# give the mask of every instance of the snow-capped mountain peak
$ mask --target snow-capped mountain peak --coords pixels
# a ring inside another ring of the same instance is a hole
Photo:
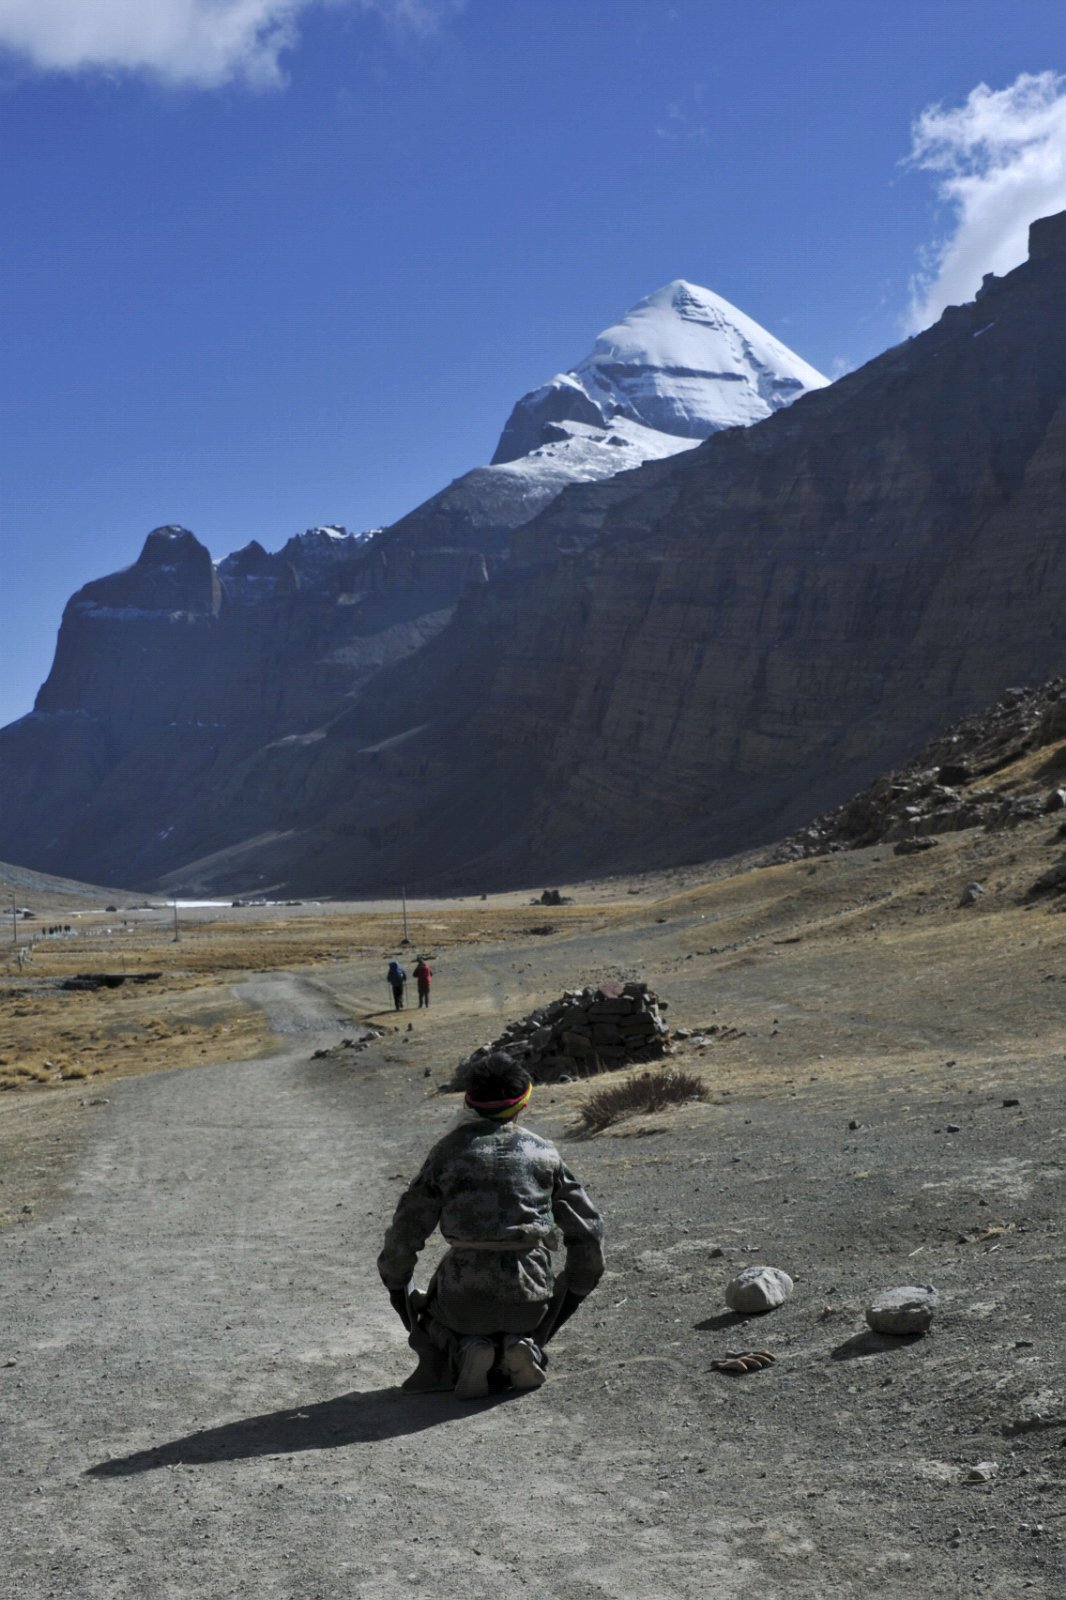
[[[574,423],[607,430],[615,418],[694,444],[725,427],[750,425],[828,380],[747,315],[711,291],[678,278],[638,302],[619,321],[601,332],[587,358],[521,399],[512,412],[492,461],[498,463],[516,460],[558,436],[558,424]],[[669,453],[659,445],[648,454]]]

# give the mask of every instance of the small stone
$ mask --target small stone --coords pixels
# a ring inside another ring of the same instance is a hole
[[[861,1127],[861,1123],[855,1119],[851,1119],[848,1124],[849,1131],[858,1131]]]
[[[866,1308],[865,1315],[868,1326],[875,1332],[899,1336],[926,1332],[931,1324],[934,1311],[940,1302],[937,1292],[932,1286],[904,1286],[883,1291],[876,1296]]]
[[[961,1131],[960,1125],[953,1123],[948,1123],[945,1130],[949,1133],[957,1133]]]
[[[970,1483],[990,1482],[996,1477],[998,1470],[998,1464],[994,1461],[982,1461],[970,1468],[967,1474],[966,1481]]]
[[[1007,1097],[1002,1100],[1002,1108],[1010,1108],[1020,1106],[1020,1100],[1015,1097]]]
[[[984,886],[978,882],[972,882],[965,887],[959,902],[960,906],[966,906],[972,904],[981,896],[985,893]]]
[[[762,1313],[775,1309],[792,1295],[794,1286],[792,1278],[783,1270],[768,1266],[754,1264],[746,1268],[730,1281],[725,1290],[725,1300],[730,1309],[742,1314]]]

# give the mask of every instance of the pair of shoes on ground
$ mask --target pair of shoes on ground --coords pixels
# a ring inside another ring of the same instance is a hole
[[[497,1358],[495,1342],[487,1339],[472,1338],[463,1342],[459,1373],[455,1388],[456,1397],[465,1400],[484,1398],[489,1392],[489,1376]],[[542,1386],[546,1376],[541,1352],[532,1339],[509,1336],[505,1340],[501,1365],[513,1390],[531,1390]]]

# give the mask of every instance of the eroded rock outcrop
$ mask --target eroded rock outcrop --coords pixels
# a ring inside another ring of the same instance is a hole
[[[929,847],[937,835],[979,826],[988,829],[1008,828],[1066,807],[1066,796],[1039,764],[1006,793],[995,781],[996,776],[1029,754],[1066,740],[1066,679],[1057,677],[1039,686],[1010,688],[991,705],[936,734],[908,763],[880,777],[842,806],[819,817],[784,841],[774,858],[784,860],[889,842],[902,854]]]

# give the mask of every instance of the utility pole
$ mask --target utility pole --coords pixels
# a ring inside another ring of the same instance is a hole
[[[173,900],[173,911],[174,927],[173,942],[180,942],[180,935],[178,919],[178,908],[176,895]]]
[[[403,918],[403,935],[402,944],[405,946],[409,945],[407,912],[406,893],[405,885],[401,891],[402,896]]]
[[[12,898],[12,918],[13,940],[13,944],[17,949],[18,943],[17,916],[16,907],[16,901],[14,895]]]

